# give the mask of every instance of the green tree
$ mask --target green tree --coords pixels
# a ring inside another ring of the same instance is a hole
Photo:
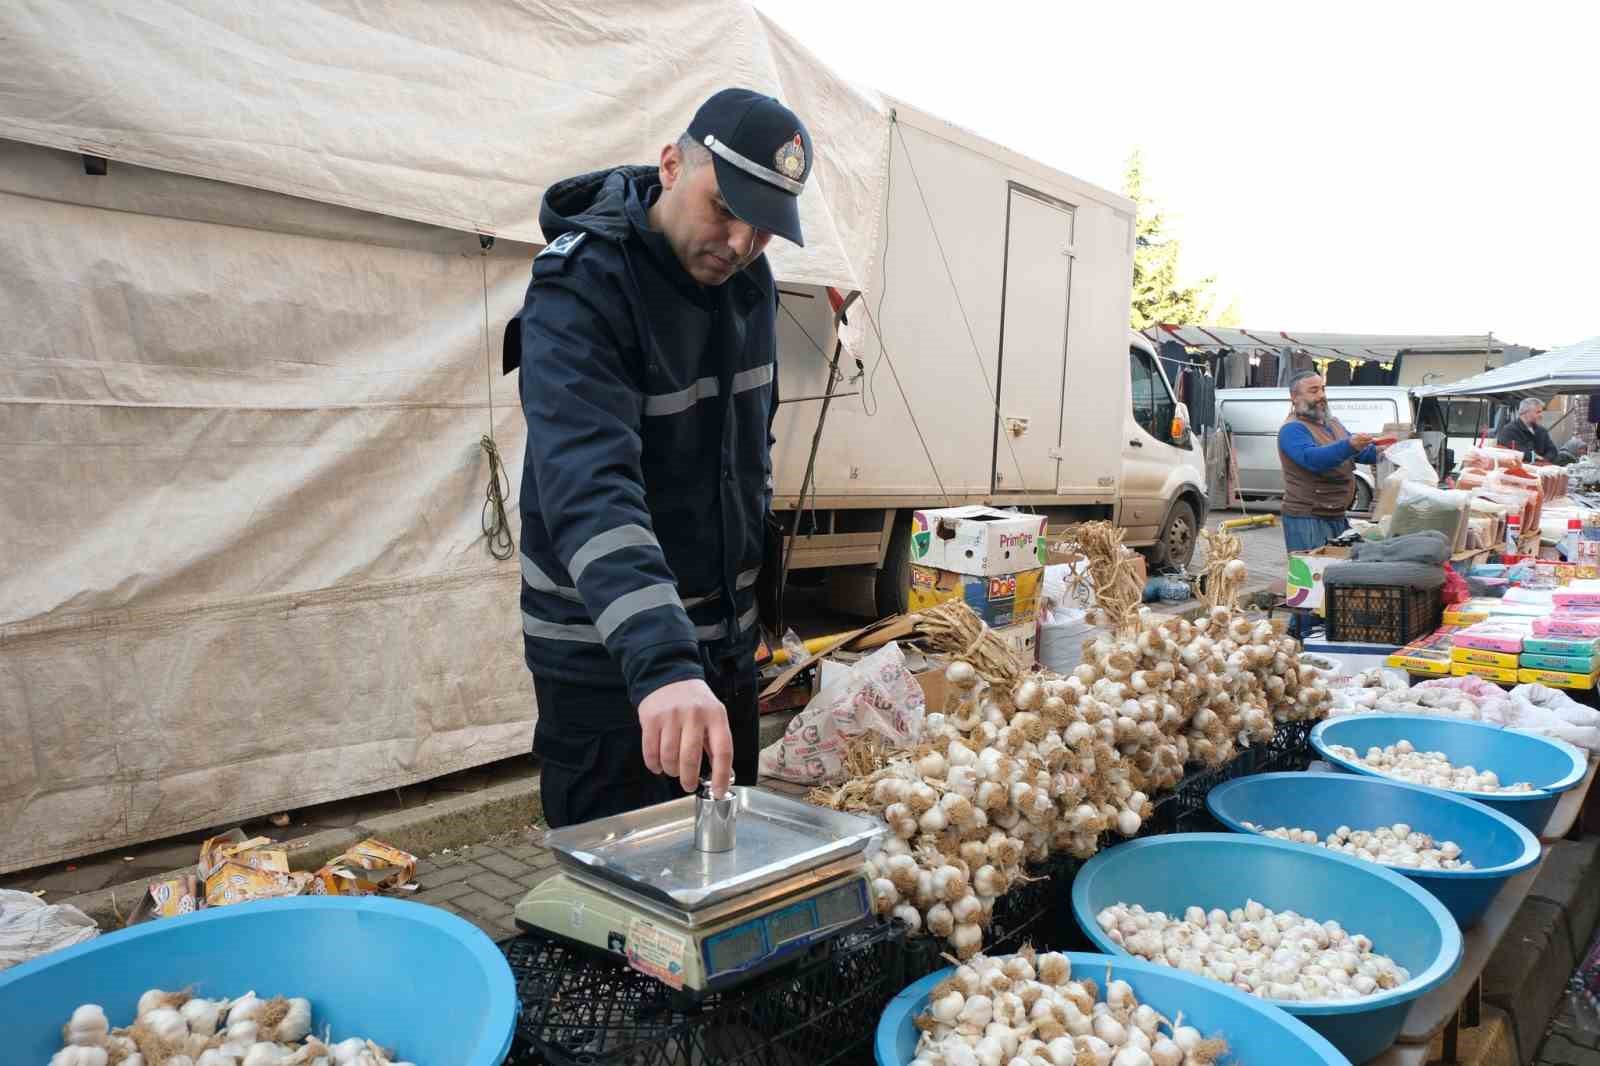
[[[1213,291],[1215,276],[1207,276],[1191,284],[1183,284],[1179,277],[1180,241],[1165,235],[1166,217],[1145,194],[1142,151],[1135,149],[1127,161],[1124,178],[1124,193],[1137,204],[1135,251],[1130,319],[1134,329],[1142,329],[1157,323],[1180,325],[1207,323],[1212,319],[1215,301]],[[1233,321],[1216,324],[1238,324],[1239,310],[1235,300],[1222,314]]]

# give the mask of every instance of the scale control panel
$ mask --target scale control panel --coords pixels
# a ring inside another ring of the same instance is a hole
[[[858,877],[833,889],[768,912],[711,935],[702,942],[703,961],[707,980],[727,977],[804,949],[863,919],[870,913],[866,882]]]

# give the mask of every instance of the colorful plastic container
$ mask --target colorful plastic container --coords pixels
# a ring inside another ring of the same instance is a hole
[[[61,1046],[61,1028],[79,1004],[101,1004],[114,1027],[132,1023],[140,994],[149,989],[193,989],[196,994],[213,997],[290,995],[310,998],[316,1031],[329,1024],[335,1040],[361,1035],[422,1066],[499,1066],[509,1051],[519,1005],[512,971],[496,945],[473,925],[439,908],[376,897],[302,897],[240,904],[137,925],[0,971],[0,1033],[5,1033],[5,1062],[45,1064]]]
[[[1181,915],[1187,906],[1234,909],[1251,898],[1276,911],[1289,910],[1324,921],[1337,920],[1348,932],[1369,935],[1376,949],[1410,971],[1410,979],[1393,989],[1354,1001],[1301,1002],[1265,1000],[1315,1029],[1355,1064],[1377,1057],[1396,1040],[1412,1002],[1447,979],[1459,964],[1462,948],[1460,929],[1444,905],[1417,884],[1381,866],[1318,849],[1258,836],[1230,833],[1197,833],[1154,837],[1126,842],[1101,852],[1083,866],[1073,882],[1072,901],[1077,921],[1097,947],[1110,954],[1127,955],[1102,932],[1095,918],[1103,908],[1119,902]],[[1243,1062],[1277,1062],[1271,1057]]]
[[[1349,1060],[1322,1036],[1284,1011],[1221,983],[1123,955],[1115,956],[1066,952],[1075,977],[1091,977],[1104,992],[1108,967],[1113,978],[1128,982],[1140,1004],[1147,1003],[1170,1019],[1181,1011],[1184,1024],[1196,1027],[1207,1037],[1221,1033],[1229,1044],[1230,1054],[1220,1066],[1243,1063],[1277,1066],[1348,1066]],[[893,999],[879,1021],[875,1043],[876,1066],[908,1066],[920,1037],[914,1020],[925,1011],[931,990],[951,974],[951,967],[915,982]]]
[[[1218,785],[1206,797],[1211,814],[1234,832],[1260,833],[1243,827],[1246,821],[1270,830],[1285,827],[1313,830],[1324,839],[1341,826],[1368,831],[1402,822],[1441,841],[1454,841],[1473,869],[1435,871],[1381,864],[1423,887],[1443,903],[1463,930],[1475,925],[1509,879],[1536,865],[1542,852],[1537,838],[1520,823],[1482,804],[1450,794],[1384,778],[1341,773],[1292,773],[1257,774]],[[1322,851],[1319,845],[1300,845]]]
[[[1442,751],[1452,764],[1495,772],[1503,784],[1527,781],[1536,791],[1515,793],[1482,793],[1453,790],[1433,790],[1477,801],[1515,820],[1538,836],[1543,830],[1562,793],[1582,780],[1587,770],[1587,757],[1571,744],[1517,730],[1475,722],[1431,716],[1374,714],[1343,717],[1320,722],[1309,735],[1312,745],[1323,758],[1344,772],[1391,779],[1375,770],[1331,753],[1331,745],[1343,745],[1362,755],[1371,747],[1385,747],[1405,738],[1421,751]]]

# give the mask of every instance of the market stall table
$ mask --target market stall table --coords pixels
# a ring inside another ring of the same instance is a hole
[[[1482,972],[1526,898],[1551,848],[1546,842],[1539,865],[1509,881],[1477,925],[1463,934],[1463,954],[1460,967],[1452,978],[1413,1004],[1398,1041],[1390,1050],[1372,1062],[1371,1066],[1426,1066],[1433,1037],[1443,1034],[1443,1064],[1456,1063],[1459,1029],[1478,1025]],[[1591,757],[1584,781],[1564,795],[1540,837],[1547,842],[1561,839],[1572,827],[1600,763],[1600,759]]]

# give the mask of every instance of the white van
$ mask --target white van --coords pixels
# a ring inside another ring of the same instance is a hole
[[[1277,443],[1278,431],[1291,412],[1288,388],[1242,388],[1217,391],[1218,423],[1231,431],[1237,459],[1240,495],[1247,499],[1277,499],[1283,496],[1285,484]],[[1413,423],[1413,403],[1409,388],[1378,386],[1336,386],[1326,389],[1330,411],[1351,433],[1379,434],[1386,424]],[[1369,511],[1375,490],[1375,475],[1372,466],[1356,465],[1357,495],[1351,510]]]

